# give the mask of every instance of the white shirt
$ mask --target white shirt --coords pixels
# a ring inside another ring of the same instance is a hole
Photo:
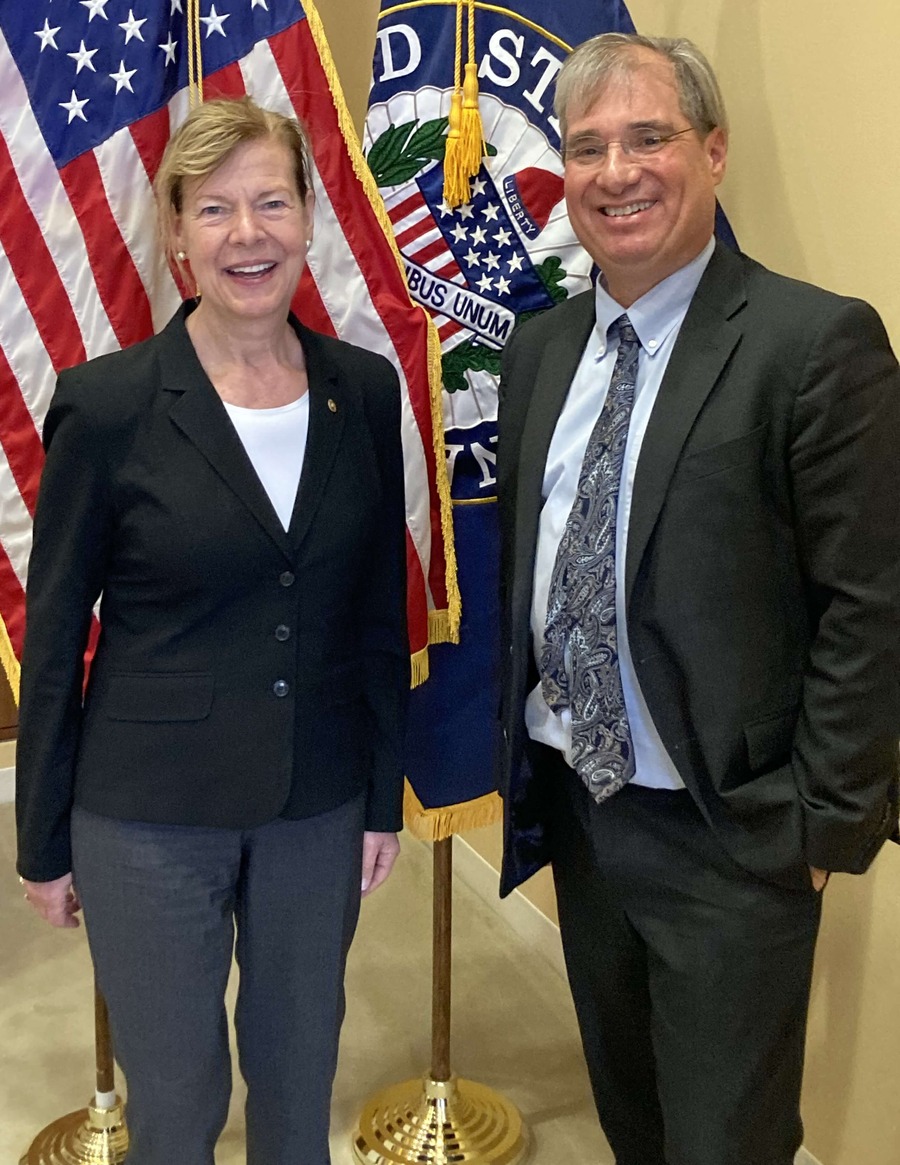
[[[309,392],[298,399],[285,405],[271,408],[247,408],[224,402],[225,408],[283,527],[288,530],[298,489],[308,435],[309,409]]]
[[[630,651],[624,600],[625,558],[634,479],[642,442],[674,344],[690,303],[714,249],[713,238],[704,250],[690,263],[652,288],[626,311],[641,342],[637,378],[617,504],[616,551],[616,609],[618,649],[622,686],[635,755],[635,784],[672,789],[685,787],[656,730],[637,680]],[[598,281],[596,288],[596,321],[561,411],[548,452],[542,491],[544,501],[538,531],[531,621],[535,658],[539,664],[543,640],[550,583],[557,552],[573,502],[589,437],[602,409],[617,356],[617,343],[607,344],[607,330],[626,310],[615,302]],[[568,708],[557,714],[546,705],[539,683],[526,699],[525,719],[529,737],[562,751],[571,765],[571,714]]]

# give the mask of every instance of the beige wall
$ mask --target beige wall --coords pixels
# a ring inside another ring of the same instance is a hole
[[[630,0],[629,9],[641,32],[692,37],[705,49],[719,72],[733,121],[729,171],[721,198],[743,248],[776,270],[872,301],[882,313],[896,347],[900,345],[900,153],[895,140],[900,118],[900,88],[895,81],[900,34],[900,4],[895,0],[858,0],[852,5],[809,0]],[[808,1148],[826,1165],[898,1165],[900,1147],[900,847],[888,847],[866,879],[836,878],[828,888],[811,1017],[805,1110]],[[364,113],[378,0],[320,0],[318,5],[357,126]],[[483,830],[467,839],[496,866],[500,855],[499,830]],[[546,875],[531,881],[528,894],[547,914],[554,915],[552,887]]]

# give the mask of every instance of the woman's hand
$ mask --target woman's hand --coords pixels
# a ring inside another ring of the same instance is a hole
[[[43,919],[56,927],[74,928],[80,925],[77,915],[81,905],[74,887],[71,872],[57,879],[46,882],[32,882],[24,879],[20,879],[25,891],[25,898]]]
[[[366,896],[384,882],[390,873],[400,849],[399,840],[396,833],[367,831],[364,834],[362,872],[362,897]]]

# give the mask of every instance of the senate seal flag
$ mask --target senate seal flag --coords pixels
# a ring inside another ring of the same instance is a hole
[[[501,350],[517,323],[591,285],[591,262],[571,232],[564,207],[559,127],[552,109],[554,81],[569,50],[584,39],[604,31],[634,31],[628,12],[620,0],[552,5],[524,0],[505,6],[439,0],[399,3],[384,0],[378,25],[364,152],[386,205],[413,298],[430,312],[440,339],[443,382],[443,417],[462,610],[460,646],[438,645],[431,650],[431,679],[413,693],[408,757],[407,822],[424,837],[438,838],[494,819],[498,810],[492,768],[492,727],[496,711],[497,611],[497,526],[495,483],[497,395]],[[476,77],[486,156],[468,186],[468,197],[457,206],[446,195],[447,148],[454,85],[468,66]]]

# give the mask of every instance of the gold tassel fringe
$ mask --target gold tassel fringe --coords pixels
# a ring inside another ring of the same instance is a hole
[[[4,620],[0,616],[0,661],[8,680],[16,706],[19,706],[20,680],[20,665],[13,648]]]
[[[502,818],[502,802],[496,791],[465,802],[434,809],[424,809],[407,779],[404,790],[404,821],[411,834],[418,839],[428,841],[438,841],[472,829],[490,826]]]

